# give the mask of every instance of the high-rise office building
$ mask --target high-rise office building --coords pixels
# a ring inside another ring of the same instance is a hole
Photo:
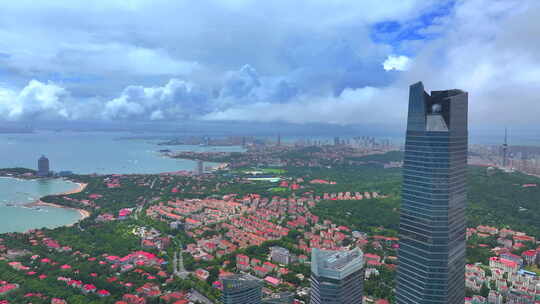
[[[262,304],[262,281],[250,275],[244,274],[238,274],[223,278],[222,281],[223,288],[221,302],[224,304]]]
[[[197,164],[196,173],[198,175],[200,175],[204,174],[204,162],[201,160],[197,160]]]
[[[410,304],[464,303],[465,289],[465,229],[466,181],[468,138],[467,116],[468,108],[468,93],[460,90],[432,91],[430,95],[425,92],[423,84],[419,82],[410,86],[409,105],[403,172],[403,182],[400,227],[399,260],[397,276],[397,304]]]
[[[38,170],[37,175],[42,177],[47,176],[50,174],[49,160],[43,154],[38,160]]]
[[[263,299],[262,304],[289,304],[293,303],[294,299],[294,294],[289,292],[284,292],[276,295],[272,297]]]
[[[321,250],[314,248],[312,252],[311,269],[311,304],[361,304],[363,297],[363,281],[364,275],[363,264],[364,264],[362,251],[357,248],[350,251],[331,251]]]

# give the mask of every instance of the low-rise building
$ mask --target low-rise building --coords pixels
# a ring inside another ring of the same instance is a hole
[[[498,257],[491,257],[489,260],[489,266],[492,268],[497,268],[502,270],[505,272],[509,273],[513,273],[518,271],[520,267],[519,264],[514,261],[513,261]]]
[[[536,263],[537,255],[537,251],[535,250],[526,250],[528,251],[524,251],[522,254],[523,259],[526,265],[531,265]]]
[[[493,304],[503,304],[503,296],[498,292],[494,290],[490,290],[489,294],[488,295],[488,303]]]

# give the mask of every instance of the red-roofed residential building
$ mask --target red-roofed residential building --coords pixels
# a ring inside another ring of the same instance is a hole
[[[259,277],[263,277],[267,275],[270,272],[265,268],[260,266],[257,266],[253,267],[253,269],[254,273]]]
[[[530,236],[524,235],[514,235],[513,238],[514,241],[517,242],[530,242],[534,243],[535,242],[535,238]]]
[[[256,266],[260,264],[262,262],[258,259],[254,258],[250,260],[252,261],[250,262],[252,266]]]
[[[244,262],[249,263],[249,257],[245,255],[241,254],[238,254],[236,257],[237,262],[241,262],[240,261]]]
[[[173,301],[175,301],[174,303],[177,303],[181,301],[185,301],[186,294],[182,292],[171,292],[161,296],[160,299],[168,303],[173,303]]]
[[[250,265],[247,262],[243,261],[238,261],[236,266],[238,270],[244,271],[248,271],[250,269]]]
[[[136,295],[130,294],[125,294],[122,299],[128,304],[146,304],[146,300],[143,298]]]
[[[278,267],[274,264],[269,262],[265,262],[264,264],[263,262],[263,267],[269,271],[270,272],[276,269]]]
[[[124,208],[120,210],[118,214],[118,219],[121,220],[125,219],[131,215],[132,211],[132,210],[128,208]]]
[[[205,281],[207,280],[209,276],[209,272],[207,270],[201,269],[200,268],[195,271],[195,275],[201,280]]]
[[[513,261],[502,258],[496,257],[491,257],[489,260],[489,266],[493,268],[498,268],[503,270],[504,272],[513,273],[517,272],[519,269],[519,264]]]
[[[513,236],[516,232],[512,230],[504,228],[499,231],[499,236],[504,238],[508,236]]]
[[[4,295],[20,287],[19,286],[18,284],[5,284],[0,286],[0,295]]]
[[[106,290],[105,290],[101,289],[103,290],[98,290],[97,293],[97,295],[101,297],[105,297],[110,296],[110,292]]]
[[[370,260],[374,261],[379,262],[381,261],[381,257],[378,255],[369,253],[365,253],[367,254],[364,254],[364,258],[366,261],[370,261]]]
[[[517,255],[513,254],[509,252],[504,252],[506,253],[501,253],[500,257],[503,259],[504,259],[516,262],[519,266],[523,265],[523,258]]]
[[[81,288],[83,285],[82,281],[78,280],[69,280],[67,283],[67,285],[72,286],[70,287]]]
[[[281,282],[281,280],[277,278],[269,276],[268,276],[264,278],[264,281],[275,287],[277,287]]]
[[[489,234],[494,235],[498,233],[499,233],[499,231],[496,227],[486,226],[485,226],[480,225],[476,228],[478,232],[485,233]]]
[[[537,251],[535,250],[527,250],[522,253],[522,256],[524,260],[527,265],[530,265],[535,263],[537,258]]]
[[[382,265],[383,264],[375,260],[369,260],[365,263],[369,266],[373,267],[377,267]]]
[[[159,286],[157,284],[149,283],[145,283],[144,285],[136,289],[137,293],[144,297],[157,297],[162,294],[161,293]]]
[[[96,286],[95,286],[92,284],[85,284],[84,286],[83,284],[82,291],[85,293],[92,293],[96,291],[97,290]]]

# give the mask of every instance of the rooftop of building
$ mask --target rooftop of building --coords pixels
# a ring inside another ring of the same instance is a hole
[[[235,274],[230,276],[225,277],[222,279],[224,291],[229,290],[249,288],[253,288],[262,286],[262,281],[254,276],[247,274]]]
[[[356,248],[350,251],[321,250],[314,247],[312,254],[312,273],[318,276],[322,276],[332,278],[339,279],[343,278],[356,271],[362,268],[364,262],[362,250]]]
[[[289,254],[289,250],[287,248],[275,246],[270,248],[272,252],[278,252],[284,254]]]

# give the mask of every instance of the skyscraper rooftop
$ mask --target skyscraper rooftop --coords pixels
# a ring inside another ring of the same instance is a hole
[[[222,303],[227,304],[254,304],[261,303],[262,299],[262,281],[259,279],[248,274],[237,274],[226,277],[222,279],[223,286]]]
[[[311,269],[314,274],[318,276],[322,276],[327,278],[342,279],[352,273],[362,268],[363,264],[363,253],[357,248],[350,251],[331,251],[321,250],[314,248],[311,255],[313,255]]]

